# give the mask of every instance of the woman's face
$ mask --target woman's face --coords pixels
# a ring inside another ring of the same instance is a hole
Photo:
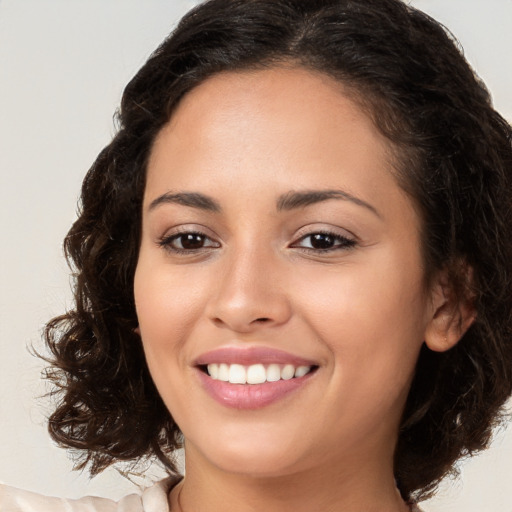
[[[143,209],[143,232],[135,278],[135,295],[140,331],[149,368],[161,396],[185,436],[188,459],[234,472],[268,476],[356,462],[360,468],[391,461],[399,421],[421,344],[432,313],[431,301],[424,286],[418,218],[411,202],[394,180],[389,145],[365,114],[344,93],[341,85],[328,77],[301,69],[280,68],[262,71],[218,74],[188,93],[157,138],[149,162]]]

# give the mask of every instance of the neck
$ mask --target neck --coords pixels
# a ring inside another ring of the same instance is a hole
[[[348,511],[353,512],[405,512],[409,510],[395,487],[391,460],[387,470],[373,465],[360,458],[356,461],[346,460],[344,466],[335,468],[323,466],[291,474],[268,477],[234,474],[210,465],[187,463],[186,477],[182,482],[171,494],[171,510],[179,512],[254,512],[264,510],[268,512],[281,512],[291,510],[295,512],[308,512],[319,510],[326,512]]]

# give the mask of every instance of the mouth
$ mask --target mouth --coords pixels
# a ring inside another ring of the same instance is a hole
[[[274,363],[266,365],[261,363],[248,365],[221,363],[211,363],[211,364],[199,366],[200,370],[212,379],[233,384],[241,384],[254,385],[277,382],[281,380],[285,381],[293,379],[299,379],[315,371],[319,367],[315,365],[300,365],[286,364],[282,365]]]
[[[271,348],[261,347],[224,347],[202,355],[196,360],[194,365],[203,388],[209,396],[224,406],[237,409],[260,409],[291,395],[307,386],[319,369],[319,365],[310,360]]]

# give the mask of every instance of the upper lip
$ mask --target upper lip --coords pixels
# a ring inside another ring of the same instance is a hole
[[[290,364],[296,366],[317,366],[318,364],[311,360],[280,350],[269,347],[263,347],[222,347],[212,350],[200,355],[193,363],[197,366],[202,366],[210,364],[238,364],[248,366],[255,364],[262,364],[266,365],[271,364]]]

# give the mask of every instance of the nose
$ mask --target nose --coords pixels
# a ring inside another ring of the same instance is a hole
[[[283,269],[279,265],[278,256],[269,251],[258,251],[253,248],[239,251],[223,262],[222,270],[217,277],[217,285],[208,306],[208,316],[219,327],[226,328],[239,333],[248,333],[266,327],[278,326],[287,322],[291,315],[291,307],[286,288]]]

